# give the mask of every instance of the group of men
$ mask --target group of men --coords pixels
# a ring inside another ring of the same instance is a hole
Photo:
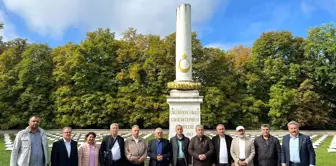
[[[224,125],[220,124],[216,126],[217,135],[211,139],[204,134],[204,129],[202,125],[196,125],[196,136],[190,139],[183,134],[183,126],[179,125],[176,126],[176,135],[168,140],[163,137],[163,130],[160,128],[155,129],[154,138],[147,143],[144,139],[139,136],[139,126],[133,125],[131,132],[132,136],[124,140],[118,133],[119,128],[117,122],[110,125],[110,135],[104,137],[99,150],[99,166],[144,166],[145,159],[149,156],[149,166],[221,166],[315,166],[315,153],[309,136],[299,133],[299,123],[292,121],[288,123],[289,134],[283,137],[282,148],[278,139],[270,134],[270,125],[261,125],[261,135],[252,140],[251,138],[245,136],[245,128],[239,125],[236,129],[238,137],[234,138],[226,134]],[[11,156],[10,166],[49,166],[78,166],[78,157],[77,142],[71,139],[71,128],[67,127],[63,128],[63,138],[53,143],[51,158],[51,162],[49,164],[48,147],[48,141],[45,131],[39,127],[40,118],[36,115],[29,118],[29,125],[26,129],[19,132],[15,139]]]

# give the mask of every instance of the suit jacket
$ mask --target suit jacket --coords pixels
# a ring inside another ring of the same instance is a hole
[[[108,135],[103,138],[99,151],[99,162],[100,166],[109,166],[111,165],[113,161],[112,160],[111,150],[113,146],[114,139],[113,139],[112,135]],[[120,148],[120,154],[121,158],[120,159],[120,163],[124,163],[125,159],[125,155],[124,150],[125,149],[124,138],[118,135],[115,139],[115,143],[118,142]]]
[[[162,152],[163,160],[159,161],[157,159],[157,149],[156,145],[157,139],[153,139],[149,141],[147,150],[147,154],[150,158],[149,162],[149,166],[156,166],[159,162],[160,164],[160,166],[168,166],[170,162],[171,154],[171,145],[167,139],[162,138],[160,141],[162,142]]]
[[[198,136],[194,136],[191,140],[188,147],[188,151],[189,153],[193,158],[192,162],[193,166],[211,166],[212,164],[213,156],[215,149],[214,151],[214,147],[210,138],[204,135],[203,134],[202,141]],[[205,154],[206,158],[205,160],[201,161],[199,158],[200,153],[201,154]]]
[[[281,164],[281,147],[278,139],[273,136],[270,135],[269,139],[268,137],[268,143],[267,145],[265,139],[261,136],[256,137],[254,141],[255,150],[254,165],[257,166],[280,166]]]
[[[219,163],[220,146],[220,139],[219,135],[217,135],[212,138],[212,142],[214,146],[215,150],[215,154],[213,156],[213,164],[214,162],[217,166]],[[233,164],[233,159],[230,153],[230,150],[232,141],[232,137],[228,135],[225,134],[225,138],[227,150],[228,160],[229,165],[231,165],[232,162]]]
[[[248,166],[253,166],[253,159],[255,155],[255,150],[253,142],[250,138],[244,137],[245,141],[245,161],[249,162],[248,163]],[[238,164],[240,152],[239,145],[239,137],[235,138],[232,141],[230,152],[235,164],[235,166],[239,166]]]
[[[301,164],[299,165],[303,166],[316,165],[315,162],[315,157],[316,157],[315,153],[310,137],[299,133],[298,138],[299,136],[299,151]],[[287,166],[289,166],[290,161],[289,146],[290,139],[290,135],[288,134],[283,137],[282,150],[281,159],[281,163],[286,163]]]
[[[64,140],[65,139],[61,139],[53,143],[53,146],[51,152],[51,166],[78,166],[78,155],[77,142],[73,140],[71,140],[71,146],[70,157],[68,157],[68,154]]]
[[[171,158],[172,166],[176,166],[178,155],[179,150],[178,145],[178,140],[177,136],[175,136],[170,139],[170,142],[172,146],[172,156]],[[185,158],[185,162],[186,166],[189,166],[187,165],[191,164],[191,158],[188,152],[188,147],[190,140],[188,137],[183,136],[182,143],[182,150],[184,154]]]

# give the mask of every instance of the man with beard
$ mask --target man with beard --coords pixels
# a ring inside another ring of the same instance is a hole
[[[213,163],[215,163],[216,166],[234,166],[234,164],[230,151],[231,146],[232,138],[231,136],[225,134],[225,128],[223,124],[218,124],[216,128],[217,132],[217,135],[211,139],[215,148],[215,153]]]
[[[124,151],[125,147],[124,142],[124,138],[118,135],[118,133],[119,127],[117,123],[112,123],[110,126],[110,134],[112,135],[109,135],[103,138],[99,152],[99,160],[100,166],[123,166],[125,157]]]
[[[20,131],[17,135],[14,141],[13,145],[13,149],[11,153],[10,166],[22,166],[27,165],[32,166],[30,165],[39,166],[47,166],[49,161],[48,148],[48,143],[47,136],[45,132],[42,128],[39,128],[40,119],[38,116],[34,115],[29,118],[29,123],[28,121],[29,126],[25,129]]]
[[[190,159],[191,160],[190,156],[188,152],[188,147],[190,140],[188,137],[184,136],[183,132],[183,128],[182,125],[177,125],[176,128],[176,136],[172,137],[170,140],[170,142],[172,146],[172,166],[189,166],[191,163]]]
[[[235,164],[235,166],[253,166],[253,159],[255,155],[255,150],[253,142],[251,139],[245,136],[245,130],[243,126],[238,126],[236,129],[238,137],[232,140],[232,143],[230,152]]]
[[[282,150],[281,159],[282,166],[314,166],[316,161],[315,158],[316,157],[314,149],[312,145],[312,142],[309,136],[299,133],[299,125],[296,121],[292,121],[288,123],[288,129],[290,134],[283,136]]]
[[[271,127],[267,124],[262,124],[261,129],[262,135],[255,138],[254,143],[255,149],[256,155],[255,153],[254,164],[256,166],[280,166],[281,164],[281,147],[278,139],[273,136],[271,136],[269,131]]]
[[[71,127],[64,127],[62,131],[63,131],[63,139],[61,139],[53,143],[53,146],[51,152],[51,165],[54,166],[78,166],[78,153],[77,142],[71,139],[71,135],[72,131]]]
[[[204,135],[204,129],[203,125],[197,125],[196,128],[196,133],[197,135],[192,138],[188,147],[188,150],[189,154],[193,157],[192,164],[193,162],[193,166],[211,166],[212,164],[212,159],[214,152],[214,147],[211,140],[208,136]]]

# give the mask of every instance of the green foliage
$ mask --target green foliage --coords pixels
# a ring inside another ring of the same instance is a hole
[[[39,114],[42,118],[42,128],[58,128],[66,125],[76,128],[107,128],[112,122],[118,122],[121,127],[128,128],[134,124],[138,124],[141,128],[168,127],[169,107],[166,101],[169,91],[167,83],[175,80],[175,33],[162,37],[155,35],[148,35],[138,34],[135,29],[131,28],[124,32],[121,39],[116,39],[115,34],[108,29],[100,29],[96,31],[87,33],[86,39],[79,44],[68,43],[53,49],[43,44],[27,44],[27,40],[19,39],[0,43],[0,129],[22,128],[27,125],[26,119],[33,114]],[[322,26],[309,29],[307,39],[293,36],[291,32],[285,31],[263,33],[254,43],[252,48],[238,46],[227,52],[219,49],[203,47],[196,34],[192,33],[193,79],[201,84],[200,94],[205,97],[201,106],[202,122],[205,126],[211,128],[220,123],[226,124],[227,128],[233,128],[238,125],[243,125],[247,128],[253,129],[259,127],[261,123],[269,123],[276,128],[285,128],[288,121],[296,119],[304,128],[335,129],[336,119],[336,32],[333,24],[327,24]]]

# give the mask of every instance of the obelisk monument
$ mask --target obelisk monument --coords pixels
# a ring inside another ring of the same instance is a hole
[[[167,103],[169,104],[169,139],[175,135],[175,127],[179,124],[183,126],[185,135],[190,138],[196,135],[195,129],[196,125],[201,124],[201,112],[200,105],[203,101],[203,97],[199,95],[198,89],[200,88],[201,84],[193,81],[192,76],[192,41],[191,18],[191,4],[181,4],[176,11],[176,81],[167,83],[170,90],[171,88],[170,95],[167,99]]]

